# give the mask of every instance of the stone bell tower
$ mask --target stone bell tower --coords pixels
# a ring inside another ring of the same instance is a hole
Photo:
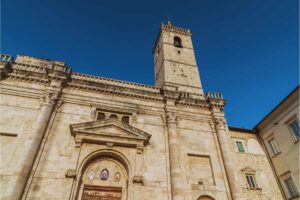
[[[203,91],[200,79],[198,68],[196,63],[194,51],[192,43],[191,34],[190,30],[176,27],[172,25],[169,20],[167,25],[162,23],[153,49],[155,68],[155,86],[160,87],[168,88],[169,87],[177,88],[178,91],[183,91],[203,95]]]

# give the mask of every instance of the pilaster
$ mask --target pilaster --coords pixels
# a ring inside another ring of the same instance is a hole
[[[39,159],[37,157],[41,156],[41,153],[39,153],[44,136],[54,109],[59,104],[61,103],[60,98],[62,93],[62,89],[69,76],[68,70],[66,71],[67,67],[63,66],[56,66],[54,63],[51,68],[46,70],[48,79],[48,86],[40,99],[40,112],[37,119],[33,129],[27,141],[28,147],[23,149],[22,154],[24,158],[18,163],[22,168],[21,176],[13,183],[15,189],[13,190],[11,194],[8,194],[9,199],[27,199],[27,194],[30,188],[31,181],[33,180],[34,172],[36,170],[38,163],[37,163]]]
[[[175,102],[171,100],[166,100],[165,103],[165,110],[167,127],[168,133],[169,149],[170,161],[171,183],[171,189],[172,199],[175,200],[183,200],[184,196],[182,192],[181,170],[180,165],[180,152],[177,129],[177,120]]]
[[[237,200],[238,198],[239,191],[238,190],[239,186],[238,188],[236,181],[237,180],[236,175],[235,168],[233,160],[233,153],[230,147],[231,143],[230,138],[228,131],[229,130],[224,116],[223,109],[225,105],[225,100],[224,100],[222,95],[217,93],[208,93],[206,97],[207,101],[210,105],[211,115],[212,122],[216,131],[222,155],[225,171],[227,176],[227,180],[229,185],[232,200]]]

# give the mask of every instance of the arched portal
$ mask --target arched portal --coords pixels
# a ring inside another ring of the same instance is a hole
[[[197,199],[200,200],[213,200],[215,199],[207,195],[202,195],[204,196],[201,196]]]
[[[110,156],[100,156],[102,157],[97,157],[88,163],[86,165],[83,169],[81,174],[80,181],[77,193],[77,198],[75,199],[82,200],[127,200],[127,190],[128,172],[124,164],[115,158]]]

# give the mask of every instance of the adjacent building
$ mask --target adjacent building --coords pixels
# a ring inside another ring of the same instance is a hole
[[[176,27],[170,23],[161,25],[153,50],[155,77],[155,86],[145,85],[73,72],[64,62],[19,55],[14,60],[11,56],[1,55],[0,107],[1,111],[0,130],[1,157],[0,164],[1,188],[0,195],[2,200],[35,199],[53,200],[86,199],[115,200],[233,200],[277,200],[284,199],[277,181],[274,171],[260,142],[260,138],[253,131],[228,127],[223,111],[225,104],[222,94],[211,92],[204,93],[194,53],[190,30]],[[294,180],[298,174],[291,167],[290,172]],[[276,173],[286,173],[285,169]]]
[[[258,124],[255,128],[256,132],[262,140],[262,144],[266,151],[269,159],[272,164],[277,180],[281,187],[286,198],[287,199],[300,199],[299,194],[300,183],[299,170],[299,97],[299,85],[275,108],[263,119]]]

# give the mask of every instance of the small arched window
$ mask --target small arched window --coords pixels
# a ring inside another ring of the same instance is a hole
[[[129,116],[123,116],[122,118],[122,122],[126,124],[129,124]]]
[[[97,120],[104,120],[106,117],[104,113],[100,113],[100,111],[97,116]]]
[[[177,47],[182,48],[183,47],[182,44],[181,38],[177,36],[175,36],[174,39],[174,46]]]

